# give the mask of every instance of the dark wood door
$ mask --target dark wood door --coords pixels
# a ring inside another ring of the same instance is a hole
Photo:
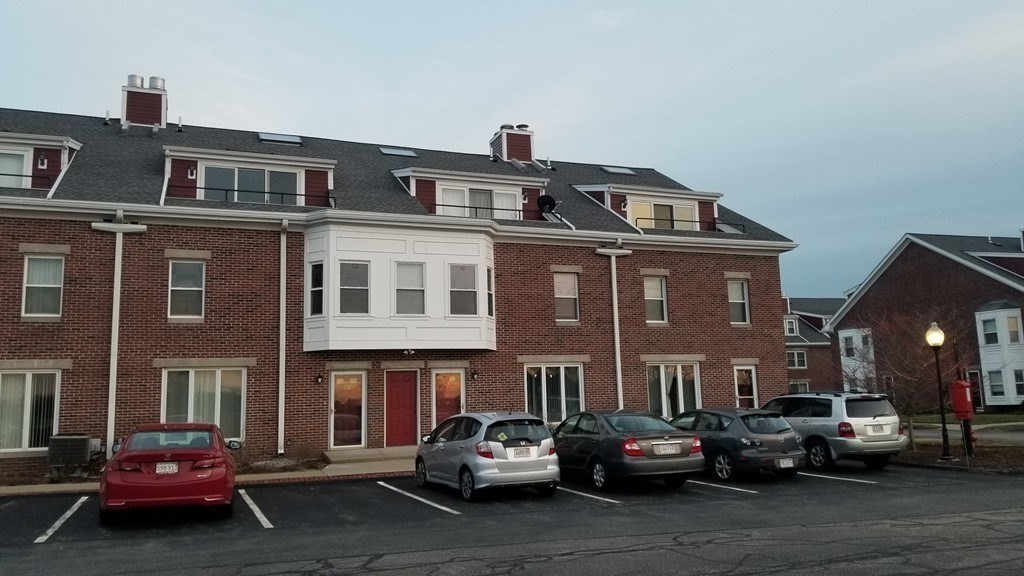
[[[385,378],[386,408],[385,415],[386,421],[385,442],[387,446],[417,445],[417,397],[418,371],[388,371]]]

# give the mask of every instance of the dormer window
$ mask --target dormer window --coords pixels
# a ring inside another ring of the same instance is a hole
[[[514,190],[507,190],[442,186],[438,213],[453,216],[465,216],[479,218],[520,220],[520,205],[521,193]]]
[[[208,200],[288,205],[303,205],[300,200],[299,177],[298,171],[289,171],[254,168],[238,168],[222,166],[205,165],[202,172],[204,177],[201,183],[201,198]]]
[[[669,203],[638,200],[631,198],[628,203],[627,207],[629,211],[630,221],[639,228],[647,229],[698,230],[696,215],[697,207],[695,202],[677,202]]]
[[[31,171],[26,166],[28,156],[26,151],[7,149],[0,149],[0,188],[28,188],[29,184]]]

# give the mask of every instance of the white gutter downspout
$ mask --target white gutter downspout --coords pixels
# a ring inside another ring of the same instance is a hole
[[[617,256],[627,256],[632,254],[631,250],[616,248],[597,248],[596,254],[610,256],[610,269],[612,304],[613,336],[614,342],[617,403],[619,411],[624,408],[622,374],[622,361],[618,301],[617,278]]]
[[[121,286],[121,277],[123,253],[123,233],[141,233],[146,231],[146,226],[138,224],[123,224],[123,210],[117,210],[115,223],[97,222],[90,224],[93,230],[116,233],[114,263],[113,294],[111,329],[110,355],[108,385],[107,423],[105,449],[107,459],[112,457],[112,447],[114,442],[116,397],[120,314]]]
[[[286,218],[281,222],[279,268],[279,342],[278,391],[278,442],[277,451],[278,455],[283,455],[285,446],[285,392],[286,370],[286,321],[287,281],[286,277],[287,267],[287,234],[289,222]]]

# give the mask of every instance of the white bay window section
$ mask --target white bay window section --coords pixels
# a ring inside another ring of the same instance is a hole
[[[449,267],[450,273],[450,315],[478,315],[477,270],[476,266],[463,264],[453,264]]]
[[[183,370],[167,369],[165,372],[163,422],[204,422],[218,424],[226,438],[242,439],[244,435],[245,370],[238,368],[225,368],[223,369],[205,369]]]
[[[396,267],[396,314],[404,314],[421,315],[425,313],[425,304],[424,265],[420,263],[398,263]]]
[[[64,258],[59,256],[27,256],[25,260],[25,276],[23,300],[23,316],[42,316],[55,317],[61,315]]]
[[[0,372],[0,452],[45,449],[51,436],[56,433],[59,372]]]
[[[527,412],[539,417],[551,424],[557,424],[570,415],[577,413],[583,409],[583,396],[582,367],[578,365],[526,365],[525,369]]]

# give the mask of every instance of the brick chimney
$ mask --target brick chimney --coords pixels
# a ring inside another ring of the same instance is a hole
[[[502,124],[490,141],[491,154],[503,160],[515,159],[524,163],[529,163],[534,159],[533,150],[533,132],[529,131],[529,126],[525,124],[514,125],[508,124]]]
[[[167,118],[167,94],[163,78],[154,76],[149,78],[149,88],[144,87],[142,75],[133,74],[128,76],[127,84],[122,87],[122,105],[121,118],[122,124],[128,123],[133,124],[151,126],[155,124],[162,128],[166,128]]]

